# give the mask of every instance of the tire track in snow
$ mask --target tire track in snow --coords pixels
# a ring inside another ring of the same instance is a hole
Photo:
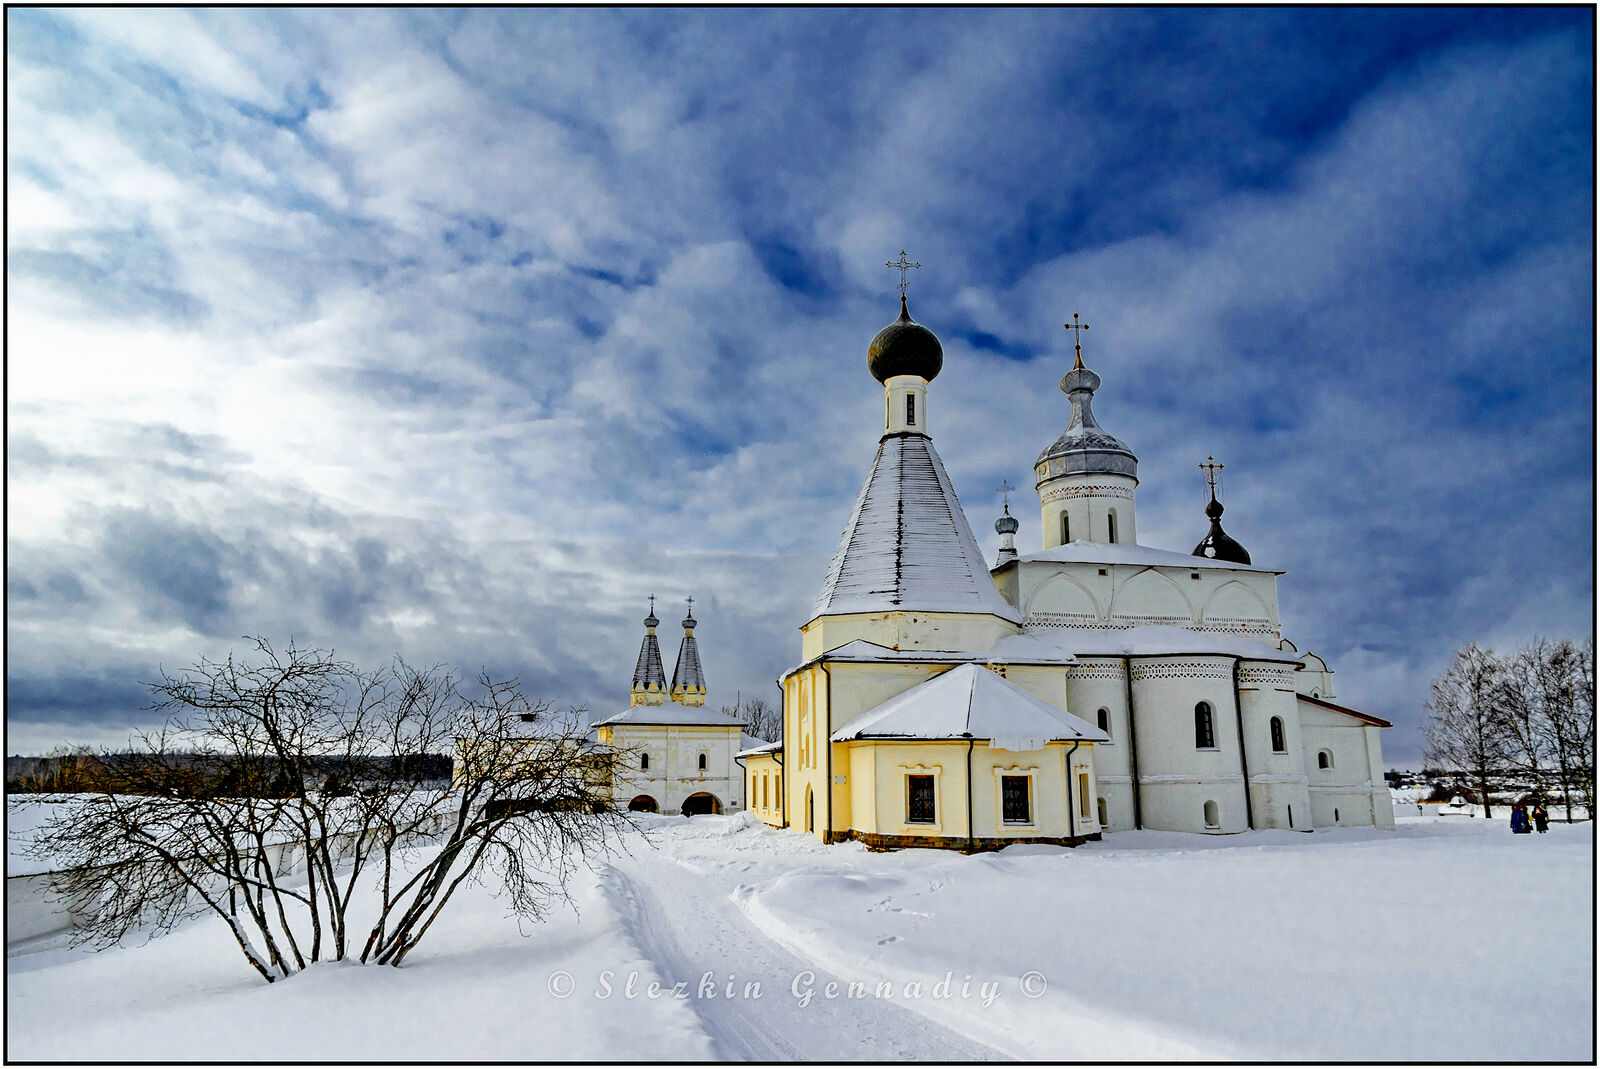
[[[773,942],[709,880],[648,849],[635,856],[609,865],[605,880],[606,891],[626,930],[666,984],[688,982],[689,1001],[709,1035],[719,1059],[745,1061],[885,1060],[980,1061],[1001,1059],[1006,1056],[892,1002],[878,999],[824,999],[821,992],[828,981],[844,981]],[[812,1002],[801,1008],[791,988],[797,974],[814,973]],[[737,993],[752,979],[761,983],[760,998],[722,997],[730,974]],[[709,971],[717,997],[696,997],[700,980]]]

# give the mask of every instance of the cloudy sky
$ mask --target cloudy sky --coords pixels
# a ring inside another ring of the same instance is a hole
[[[865,344],[897,311],[891,259],[904,246],[916,260],[911,310],[943,338],[947,363],[930,396],[933,435],[988,554],[1000,479],[1021,485],[1022,547],[1040,544],[1030,463],[1065,423],[1070,313],[1089,320],[1085,359],[1105,380],[1095,412],[1139,454],[1141,540],[1187,550],[1205,533],[1200,459],[1226,461],[1227,526],[1280,580],[1285,634],[1333,662],[1339,699],[1398,722],[1385,744],[1391,762],[1414,762],[1425,687],[1459,644],[1588,634],[1593,613],[1593,89],[1591,9],[1364,9],[1350,10],[8,11],[7,753],[71,742],[114,744],[151,717],[140,681],[263,633],[378,663],[393,654],[519,677],[530,693],[606,711],[624,703],[648,593],[661,594],[669,662],[683,595],[694,594],[712,703],[775,693],[880,433],[881,392],[865,371]]]

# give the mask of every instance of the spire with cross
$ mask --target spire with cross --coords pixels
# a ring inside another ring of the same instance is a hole
[[[1075,357],[1074,370],[1082,370],[1084,366],[1081,356],[1081,333],[1090,329],[1090,325],[1079,321],[1079,313],[1073,312],[1073,322],[1069,324],[1064,324],[1064,328],[1073,331],[1075,336]]]
[[[1214,457],[1208,455],[1207,461],[1196,466],[1204,471],[1209,493],[1212,498],[1216,498],[1216,491],[1218,480],[1217,472],[1221,471],[1225,466],[1221,463],[1215,461]]]
[[[1004,513],[995,523],[995,529],[1002,539],[997,561],[998,566],[1018,557],[1014,542],[1014,537],[1020,526],[1018,520],[1009,513],[1009,494],[1016,489],[1007,480],[1003,480],[996,489],[1004,496]]]
[[[630,706],[663,704],[667,691],[667,684],[655,629],[659,622],[654,612],[655,594],[649,595],[650,612],[643,622],[647,631],[642,641],[632,681]]]
[[[688,706],[700,706],[704,704],[706,689],[704,674],[699,657],[694,631],[696,625],[692,609],[695,598],[691,596],[686,598],[687,610],[686,617],[683,621],[684,632],[672,681],[670,695],[672,700]]]
[[[886,262],[886,268],[899,270],[901,279],[898,285],[902,299],[905,299],[909,284],[908,279],[908,270],[922,267],[921,263],[908,260],[906,250],[902,249],[898,260]]]

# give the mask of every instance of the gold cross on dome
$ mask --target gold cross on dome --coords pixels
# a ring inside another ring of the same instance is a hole
[[[1009,494],[1017,488],[1012,485],[1006,480],[1003,479],[1001,484],[995,489],[1002,493],[1006,512],[1009,513]]]
[[[1081,332],[1091,329],[1089,324],[1079,322],[1079,313],[1073,312],[1073,322],[1069,324],[1064,324],[1064,328],[1073,331],[1075,335],[1075,359],[1074,370],[1080,370],[1084,368],[1081,357]]]
[[[1208,455],[1207,461],[1196,466],[1205,472],[1208,488],[1214,496],[1217,480],[1216,473],[1226,467],[1221,463],[1215,462],[1214,457]]]
[[[908,287],[908,270],[923,266],[918,262],[912,262],[908,260],[906,250],[902,249],[898,260],[886,262],[885,267],[900,270],[901,280],[898,285],[902,298],[905,297]]]

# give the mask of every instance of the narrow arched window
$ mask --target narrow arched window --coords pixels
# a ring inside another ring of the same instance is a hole
[[[1111,733],[1109,713],[1108,709],[1104,708],[1100,708],[1097,713],[1097,718],[1099,729],[1109,737]]]
[[[1281,718],[1274,716],[1270,722],[1271,745],[1274,753],[1286,753],[1283,725]]]
[[[1117,543],[1117,518],[1115,510],[1110,510],[1107,515],[1108,533],[1108,542],[1113,543]]]
[[[1215,747],[1212,713],[1209,703],[1201,702],[1195,706],[1195,745],[1197,749],[1209,749]]]
[[[1061,534],[1061,543],[1065,545],[1070,543],[1070,525],[1067,513],[1063,512],[1060,516]]]
[[[1212,829],[1220,828],[1219,809],[1217,803],[1213,800],[1209,800],[1204,803],[1203,811],[1205,827]]]
[[[906,408],[906,422],[908,426],[915,426],[916,422],[915,403],[915,395],[911,393],[905,394]]]
[[[649,770],[649,756],[646,752],[645,754],[641,754],[640,765],[641,770]]]
[[[1333,766],[1333,758],[1330,750],[1323,750],[1318,753],[1317,761],[1319,769],[1331,769]]]
[[[706,770],[708,766],[707,754],[701,753],[698,759],[698,768],[701,770]]]

